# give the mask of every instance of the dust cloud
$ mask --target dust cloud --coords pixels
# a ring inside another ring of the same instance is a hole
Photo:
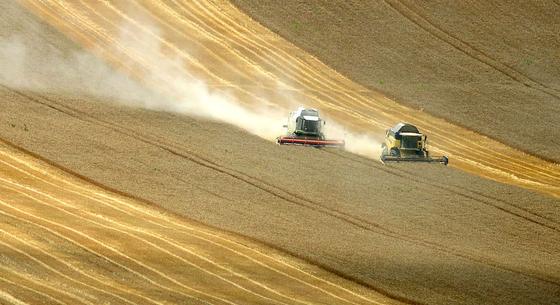
[[[215,88],[189,71],[187,64],[189,53],[180,56],[175,52],[170,52],[162,37],[160,30],[143,15],[134,20],[140,20],[144,30],[140,31],[131,24],[123,24],[114,45],[104,49],[94,49],[87,52],[75,47],[63,47],[49,40],[50,33],[40,24],[26,24],[26,28],[0,38],[0,83],[9,87],[38,92],[85,95],[130,106],[195,116],[227,123],[236,126],[256,135],[271,141],[286,131],[282,127],[286,122],[289,112],[294,110],[300,104],[293,104],[293,109],[285,108],[266,102],[266,97],[243,104],[227,87]],[[379,155],[379,143],[370,136],[353,133],[334,121],[328,120],[325,132],[328,138],[345,139],[347,151],[373,158]],[[126,60],[118,64],[135,72],[134,76],[121,71],[110,64],[101,60],[105,51],[123,54],[126,49]],[[278,82],[275,87],[280,88],[276,94],[287,101],[293,100],[285,82]],[[138,58],[142,58],[142,68],[138,69]],[[255,88],[251,93],[258,96],[260,92]]]
[[[327,122],[325,126],[324,131],[327,136],[328,137],[345,140],[345,150],[368,158],[378,159],[381,153],[381,140],[376,138],[372,135],[353,132],[337,122],[326,118]]]

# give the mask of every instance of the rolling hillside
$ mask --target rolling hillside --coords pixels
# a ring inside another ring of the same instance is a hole
[[[26,1],[1,3],[0,65],[11,73],[0,73],[0,162],[2,235],[0,255],[2,262],[0,302],[93,303],[108,301],[116,303],[311,304],[554,304],[560,300],[560,218],[558,165],[535,157],[470,130],[396,103],[347,70],[348,79],[317,60],[312,54],[330,64],[319,52],[310,54],[257,24],[226,1],[108,1]],[[331,122],[343,125],[348,133],[350,147],[363,156],[340,150],[277,146],[271,141],[287,110],[302,102],[319,108]],[[434,152],[451,154],[451,167],[429,164],[382,164],[372,158],[384,128],[398,120],[412,119],[431,135]],[[268,21],[258,18],[259,5],[233,1],[265,25]],[[68,276],[77,276],[78,282],[68,282]]]
[[[558,162],[560,149],[560,129],[553,125],[560,120],[560,58],[558,54],[560,47],[560,4],[556,1],[424,1],[402,0],[374,1],[275,1],[233,0],[232,2],[262,24],[309,52],[339,72],[367,87],[387,94],[403,104],[416,109],[420,109],[535,155]]]

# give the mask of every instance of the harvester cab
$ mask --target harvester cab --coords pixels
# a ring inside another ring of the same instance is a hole
[[[295,111],[290,113],[287,125],[283,125],[287,130],[286,135],[277,138],[277,143],[280,144],[304,145],[318,147],[344,147],[344,140],[333,140],[325,139],[323,131],[323,127],[326,123],[319,116],[319,112],[315,109],[300,107]]]
[[[448,164],[448,157],[444,156],[438,157],[434,157],[430,156],[426,146],[427,140],[427,136],[423,134],[413,125],[401,122],[386,131],[385,141],[382,145],[381,162],[388,162],[394,161],[399,162],[403,161],[418,162],[437,162],[446,165]]]

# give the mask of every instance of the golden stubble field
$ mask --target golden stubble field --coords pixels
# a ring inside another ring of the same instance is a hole
[[[28,53],[39,58],[43,47],[65,54],[88,49],[120,71],[142,81],[145,87],[173,95],[172,78],[161,72],[189,72],[212,90],[226,89],[239,102],[254,106],[264,101],[282,108],[295,100],[319,107],[334,120],[345,122],[354,130],[378,133],[396,120],[412,120],[429,133],[435,151],[449,153],[455,168],[427,165],[402,165],[384,166],[373,160],[338,151],[281,147],[226,124],[165,112],[115,105],[121,94],[96,98],[76,92],[56,92],[56,86],[37,92],[36,87],[2,85],[0,90],[2,154],[2,221],[3,300],[9,303],[103,303],[261,303],[416,303],[443,304],[520,303],[551,304],[559,299],[558,256],[560,222],[558,199],[541,193],[558,195],[558,166],[527,155],[482,136],[394,103],[380,94],[351,82],[288,42],[261,27],[226,2],[145,1],[141,2],[25,1],[23,7],[5,4],[4,37],[17,32],[27,42],[39,38],[39,51]],[[77,71],[87,80],[99,82],[89,65]],[[509,183],[505,185],[465,173],[461,170]],[[171,57],[172,68],[161,70]],[[159,61],[154,61],[154,43]]]

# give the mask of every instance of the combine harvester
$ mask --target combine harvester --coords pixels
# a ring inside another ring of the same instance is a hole
[[[287,134],[277,138],[277,143],[283,145],[301,145],[317,147],[344,147],[346,141],[342,140],[331,140],[325,139],[322,129],[326,122],[320,119],[318,111],[315,109],[307,109],[303,107],[299,107],[296,111],[290,113],[288,120],[288,124],[283,127],[287,129]]]
[[[382,145],[381,162],[437,162],[446,165],[448,164],[448,156],[434,157],[430,156],[426,147],[427,143],[427,136],[420,133],[416,127],[410,124],[400,122],[390,129],[386,131],[385,141]]]

